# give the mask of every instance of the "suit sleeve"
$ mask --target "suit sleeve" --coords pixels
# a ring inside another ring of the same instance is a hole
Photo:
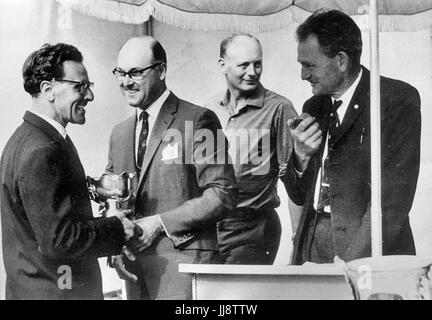
[[[180,206],[174,209],[160,214],[163,223],[175,245],[180,244],[179,236],[185,232],[198,229],[204,229],[206,224],[215,222],[220,219],[230,210],[235,208],[237,200],[237,187],[233,167],[228,161],[228,144],[222,131],[220,123],[216,115],[210,110],[204,109],[195,125],[195,135],[199,132],[215,138],[213,139],[204,139],[201,141],[194,141],[193,149],[194,157],[194,161],[193,165],[197,182],[199,186],[203,191],[201,196],[191,199],[185,202]],[[216,142],[221,139],[224,139],[224,144]]]
[[[120,220],[116,217],[99,219],[92,217],[91,205],[86,192],[85,181],[81,183],[68,166],[67,154],[60,158],[58,154],[64,151],[51,145],[44,145],[29,152],[21,164],[18,176],[18,187],[26,215],[23,219],[28,219],[34,233],[41,254],[52,259],[60,259],[77,258],[90,255],[99,257],[119,253],[124,241],[124,232]]]
[[[286,173],[282,181],[283,181],[288,194],[291,200],[298,206],[304,205],[307,192],[309,191],[313,177],[313,156],[311,159],[307,168],[304,173],[300,176],[295,168],[294,161],[294,151],[288,160]]]
[[[395,245],[402,229],[409,221],[408,215],[412,205],[415,193],[419,171],[420,159],[420,141],[421,127],[420,98],[416,89],[408,87],[404,90],[400,90],[394,97],[390,97],[391,103],[382,121],[382,139],[381,143],[382,165],[382,201],[383,235],[383,253],[396,250]],[[371,252],[371,240],[370,203],[361,224],[348,250],[347,260],[352,260],[359,256],[368,256]]]
[[[282,180],[283,181],[288,194],[293,203],[299,206],[304,205],[305,201],[306,195],[310,190],[314,186],[312,186],[314,170],[314,165],[315,157],[320,157],[316,153],[310,160],[306,169],[301,175],[298,174],[294,164],[295,160],[295,153],[294,148],[289,156],[287,166],[286,173]],[[322,100],[310,99],[306,101],[303,107],[303,113],[307,113],[315,117],[321,121],[322,115],[317,113],[315,109],[322,110],[321,101]],[[321,123],[321,129],[323,130]]]

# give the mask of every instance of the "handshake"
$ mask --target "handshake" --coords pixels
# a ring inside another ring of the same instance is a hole
[[[122,222],[126,237],[126,245],[124,246],[120,255],[109,257],[109,265],[115,269],[119,277],[124,280],[137,281],[137,276],[127,270],[124,261],[125,258],[131,261],[135,261],[136,255],[147,249],[159,235],[163,233],[164,231],[163,225],[159,215],[148,216],[137,220],[132,221],[128,219],[128,214],[132,214],[132,210],[120,210],[115,214]]]
[[[159,215],[148,216],[140,219],[134,219],[135,214],[132,209],[123,209],[124,206],[128,207],[128,202],[133,198],[134,183],[136,183],[136,174],[124,172],[119,175],[103,174],[97,178],[87,177],[87,183],[90,199],[98,203],[102,206],[101,212],[103,217],[110,217],[115,216],[119,218],[122,223],[124,231],[126,243],[120,255],[108,258],[110,266],[115,268],[120,278],[126,280],[137,281],[137,276],[128,271],[125,266],[124,261],[125,256],[128,260],[135,261],[136,255],[147,249],[164,231],[162,221]]]

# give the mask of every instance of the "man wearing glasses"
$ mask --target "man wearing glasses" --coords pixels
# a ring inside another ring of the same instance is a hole
[[[47,44],[29,56],[23,66],[24,89],[32,96],[31,110],[25,113],[23,122],[9,140],[3,152],[1,162],[1,209],[4,261],[7,275],[6,299],[103,299],[101,277],[97,258],[120,253],[123,246],[134,234],[135,224],[125,217],[126,211],[119,211],[116,216],[108,218],[93,218],[86,182],[86,177],[77,152],[65,129],[68,123],[85,124],[85,107],[94,97],[81,53],[71,45],[60,43],[54,45]]]
[[[166,54],[160,43],[151,37],[130,38],[119,51],[117,66],[113,71],[128,105],[136,109],[136,114],[114,127],[110,140],[109,161],[106,172],[118,174],[125,171],[138,173],[139,180],[136,192],[135,209],[136,223],[145,231],[139,241],[134,241],[136,257],[133,262],[122,256],[116,257],[113,262],[120,277],[126,280],[127,299],[190,299],[192,285],[190,276],[178,272],[178,263],[213,263],[218,250],[216,236],[216,222],[228,210],[235,206],[236,186],[232,165],[216,161],[227,155],[226,143],[221,147],[206,140],[207,144],[194,136],[199,132],[208,132],[214,139],[221,127],[216,115],[211,111],[194,105],[178,98],[166,87],[165,81],[167,70]],[[205,161],[196,161],[208,146]]]

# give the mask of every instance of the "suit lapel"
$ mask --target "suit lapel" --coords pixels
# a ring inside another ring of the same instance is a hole
[[[38,116],[31,112],[27,111],[24,116],[24,120],[30,123],[42,131],[52,139],[56,142],[60,144],[63,149],[69,154],[69,158],[75,165],[82,175],[85,176],[85,172],[83,167],[81,163],[77,152],[73,144],[68,144],[58,131],[50,124]]]
[[[67,146],[70,147],[76,156],[77,157],[79,157],[77,150],[69,136],[70,135],[66,135],[66,138]]]
[[[346,113],[341,125],[335,132],[335,134],[332,139],[332,146],[336,144],[339,139],[345,134],[356,121],[358,117],[362,114],[365,109],[369,108],[370,102],[370,73],[366,68],[362,67],[363,71],[362,77],[355,91],[347,109]]]
[[[134,172],[138,171],[136,164],[136,154],[135,146],[136,142],[135,141],[136,137],[135,135],[137,122],[136,119],[136,114],[127,120],[127,124],[125,127],[125,133],[120,136],[124,139],[121,143],[124,147],[124,151],[122,155],[123,159],[123,164],[122,168],[123,171]],[[129,156],[133,154],[133,157]]]
[[[138,187],[140,187],[144,177],[155,154],[166,132],[171,125],[175,118],[174,115],[176,113],[178,106],[178,99],[172,92],[170,94],[164,104],[163,104],[156,120],[149,138],[147,148],[144,156],[142,168],[140,176],[139,183]]]

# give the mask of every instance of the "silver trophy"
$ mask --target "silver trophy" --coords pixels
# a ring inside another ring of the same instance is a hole
[[[118,175],[103,173],[100,177],[96,178],[87,177],[87,183],[90,196],[90,199],[98,203],[102,206],[100,213],[105,217],[109,217],[114,216],[117,211],[123,209],[130,209],[131,204],[129,203],[133,196],[133,183],[136,173],[130,173],[124,172]]]
[[[114,217],[118,211],[125,209],[132,209],[132,213],[134,210],[134,201],[133,192],[134,188],[133,184],[135,180],[136,173],[130,173],[124,172],[118,175],[103,173],[100,177],[96,178],[87,177],[87,186],[89,191],[90,199],[101,205],[99,212],[104,217]],[[134,238],[140,238],[143,234],[142,228],[135,224],[134,229]],[[134,214],[128,215],[129,220],[134,220]],[[110,256],[108,259],[108,265],[113,266]]]

